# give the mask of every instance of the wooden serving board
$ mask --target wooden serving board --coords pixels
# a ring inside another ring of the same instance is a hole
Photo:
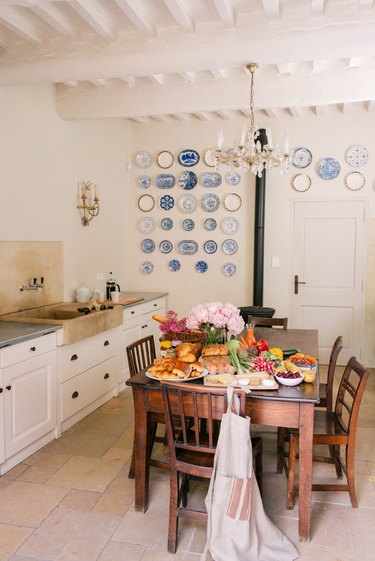
[[[114,302],[110,300],[105,300],[103,303],[106,305],[123,305],[123,306],[143,301],[144,299],[145,298],[137,297],[122,297],[118,302]]]
[[[259,384],[255,385],[250,383],[249,385],[244,385],[244,387],[254,391],[258,390],[265,391],[271,390],[269,391],[277,390],[279,387],[278,383],[273,379],[274,385],[272,386],[264,386],[261,381],[266,378],[270,380],[273,377],[266,373],[251,373],[253,374],[227,375],[232,377],[234,382],[241,378],[246,378],[251,380],[255,379],[259,380]],[[204,384],[210,386],[224,386],[226,385],[211,380],[216,376],[220,376],[220,374],[211,374],[204,378]]]

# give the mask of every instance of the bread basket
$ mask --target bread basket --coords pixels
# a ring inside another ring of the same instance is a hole
[[[194,331],[185,333],[181,333],[169,331],[163,335],[163,339],[171,341],[175,340],[187,342],[203,342],[206,337],[206,333],[199,331]]]

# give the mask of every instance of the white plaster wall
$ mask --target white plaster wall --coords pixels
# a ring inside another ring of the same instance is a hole
[[[156,164],[144,171],[134,166],[135,156],[139,150],[149,150],[155,158],[160,150],[169,150],[176,156],[182,148],[194,148],[203,155],[205,150],[216,143],[219,128],[223,127],[229,145],[234,138],[239,138],[242,122],[238,119],[229,121],[215,120],[211,122],[192,121],[187,123],[174,122],[150,124],[134,124],[132,130],[132,162],[131,203],[134,213],[129,224],[134,254],[134,267],[129,286],[145,289],[165,289],[170,293],[169,306],[186,314],[194,303],[217,299],[231,302],[239,306],[252,305],[252,273],[254,216],[253,216],[255,181],[251,174],[244,175],[239,187],[231,187],[226,184],[213,191],[220,195],[233,191],[238,192],[244,201],[241,210],[233,214],[241,220],[240,232],[233,237],[239,242],[239,252],[229,259],[221,252],[221,243],[226,236],[219,230],[210,235],[201,225],[208,214],[200,209],[192,216],[197,226],[189,235],[181,229],[182,218],[191,217],[176,210],[165,212],[156,207],[150,214],[157,220],[157,229],[149,236],[144,236],[137,229],[138,218],[147,215],[137,210],[137,198],[146,192],[152,194],[156,200],[166,192],[154,187],[156,174],[164,172]],[[368,211],[368,249],[374,246],[375,200],[374,183],[375,140],[373,133],[375,115],[355,106],[349,113],[341,113],[335,108],[322,117],[307,111],[300,118],[292,118],[286,113],[273,120],[261,114],[255,115],[258,126],[271,127],[274,141],[282,140],[285,129],[289,132],[291,148],[302,146],[309,148],[313,155],[313,163],[304,170],[312,178],[312,186],[307,193],[299,193],[291,188],[291,178],[300,171],[293,166],[284,177],[275,170],[267,176],[264,305],[274,307],[278,316],[291,316],[291,304],[293,285],[292,253],[293,205],[296,200],[365,200]],[[362,359],[369,365],[375,365],[375,347],[372,336],[375,314],[372,280],[375,273],[375,263],[373,252],[364,248],[367,255],[364,302],[365,310],[364,350]],[[352,144],[361,144],[367,147],[370,154],[369,162],[361,169],[366,178],[366,186],[356,194],[344,186],[344,174],[354,170],[345,162],[344,153]],[[161,239],[170,239],[174,244],[180,239],[195,239],[199,244],[200,250],[196,256],[181,257],[174,249],[170,255],[162,255],[157,248]],[[321,180],[317,172],[317,162],[327,155],[338,159],[341,165],[341,173],[337,179],[330,181]],[[221,266],[224,261],[234,261],[238,267],[237,274],[229,279],[222,275]],[[156,241],[156,251],[146,256],[140,249],[140,242],[145,237],[150,237]],[[219,248],[216,254],[207,256],[202,249],[202,242],[211,237],[218,242]],[[137,184],[137,177],[143,173],[151,175],[153,186],[144,191]],[[170,216],[176,224],[172,231],[164,232],[159,225],[162,216]],[[182,267],[178,273],[171,273],[167,267],[168,260],[174,257],[181,259]],[[154,263],[154,272],[148,276],[140,272],[140,263],[147,259]],[[205,259],[210,266],[205,274],[195,273],[194,264],[199,259]],[[199,197],[209,189],[200,186],[190,191]],[[271,256],[280,257],[280,268],[271,268]],[[209,169],[201,162],[192,169],[199,174]],[[212,215],[219,221],[228,213],[222,208]],[[184,169],[176,163],[168,171],[177,175]],[[167,192],[177,197],[184,192],[177,186]]]
[[[98,120],[64,121],[58,117],[55,107],[55,91],[53,86],[42,86],[0,88],[0,182],[1,204],[0,240],[54,240],[63,242],[64,254],[64,278],[65,300],[72,300],[72,288],[78,286],[103,287],[110,270],[118,282],[126,288],[129,273],[126,223],[128,218],[126,161],[130,158],[130,126],[126,120]],[[77,208],[77,181],[90,180],[97,184],[100,198],[100,213],[86,228],[81,225]],[[96,273],[104,273],[104,281],[96,281]]]

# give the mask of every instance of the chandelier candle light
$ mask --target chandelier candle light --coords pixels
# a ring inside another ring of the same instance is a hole
[[[262,171],[270,171],[275,167],[279,167],[282,174],[288,169],[293,154],[289,152],[289,141],[287,133],[285,133],[283,147],[272,144],[272,136],[270,128],[266,130],[267,136],[264,143],[261,139],[262,130],[257,127],[254,123],[254,74],[258,66],[256,63],[249,63],[246,67],[249,72],[251,77],[250,88],[250,102],[249,106],[250,120],[250,124],[244,124],[242,131],[240,144],[235,143],[231,148],[224,147],[224,134],[222,128],[219,133],[218,146],[211,151],[216,161],[217,168],[221,164],[226,164],[233,170],[250,171],[255,175],[262,177]]]
[[[83,226],[88,226],[93,217],[97,216],[99,213],[99,198],[96,185],[89,181],[85,182],[83,180],[80,184],[78,181],[77,207],[80,212],[81,218],[81,222]]]

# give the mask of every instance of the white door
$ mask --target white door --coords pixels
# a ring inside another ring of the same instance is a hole
[[[345,364],[352,354],[361,359],[362,352],[361,345],[363,330],[363,294],[365,235],[365,201],[325,201],[311,202],[295,202],[294,217],[293,286],[292,325],[296,328],[314,328],[319,330],[319,358],[323,364],[327,364],[333,343],[338,335],[343,335],[344,345],[338,364]]]

